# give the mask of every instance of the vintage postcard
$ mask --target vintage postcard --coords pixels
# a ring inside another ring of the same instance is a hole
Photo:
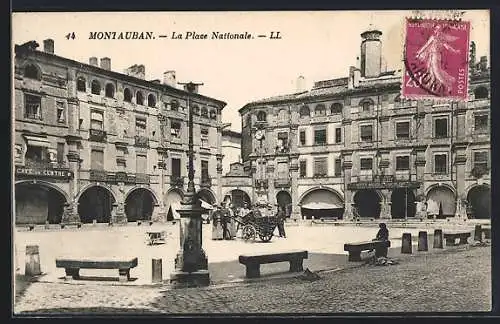
[[[487,10],[399,11],[141,12],[17,12],[12,14],[12,213],[13,315],[50,316],[64,314],[298,314],[362,312],[490,312],[492,307],[491,269],[490,16]]]

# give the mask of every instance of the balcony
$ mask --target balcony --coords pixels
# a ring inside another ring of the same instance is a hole
[[[420,182],[416,181],[416,174],[404,173],[406,174],[386,175],[366,175],[352,176],[351,183],[347,184],[348,189],[352,190],[373,189],[387,189],[402,188],[406,187],[411,188],[419,188],[421,184]]]
[[[135,137],[135,146],[138,147],[145,147],[145,148],[149,147],[149,138],[145,136],[137,135]]]
[[[201,178],[200,183],[200,187],[205,188],[210,188],[212,185],[212,179],[209,177],[207,176],[205,176]]]
[[[99,142],[106,142],[107,133],[105,131],[101,130],[94,129],[90,129],[89,132],[89,139],[90,141]]]
[[[90,173],[89,179],[90,181],[107,182],[108,180],[108,174],[106,171],[102,170],[92,170],[91,168]]]
[[[170,176],[170,182],[171,186],[179,188],[183,188],[184,184],[184,177],[179,176],[175,176],[174,175]]]
[[[291,186],[291,182],[290,178],[278,178],[274,180],[274,187],[277,188],[288,188]]]
[[[137,173],[135,179],[135,183],[138,184],[149,184],[150,182],[150,175],[148,174]]]
[[[279,154],[277,155],[284,154],[288,154],[290,152],[290,148],[287,146],[277,146],[275,150],[275,154]]]

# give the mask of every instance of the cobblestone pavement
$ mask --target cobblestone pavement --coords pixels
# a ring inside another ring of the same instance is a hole
[[[219,285],[205,288],[194,288],[171,290],[164,287],[85,285],[78,288],[73,284],[42,282],[33,283],[27,289],[15,308],[16,313],[131,313],[230,313],[359,312],[458,312],[491,311],[491,246],[447,249],[432,253],[419,253],[398,257],[400,264],[387,266],[362,265],[343,270],[319,273],[320,279],[312,282],[297,278],[282,278],[248,283]]]

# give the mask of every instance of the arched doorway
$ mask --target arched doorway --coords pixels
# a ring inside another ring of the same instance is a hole
[[[82,223],[90,223],[94,220],[99,223],[105,223],[110,222],[112,209],[115,202],[115,199],[112,193],[106,188],[99,186],[93,186],[88,188],[80,195],[78,208],[78,212]]]
[[[209,204],[212,205],[216,204],[216,199],[213,193],[210,191],[206,189],[201,189],[197,194],[199,199],[200,199]]]
[[[440,219],[444,219],[448,217],[454,217],[456,209],[456,205],[455,194],[451,189],[446,186],[435,186],[428,191],[427,196],[427,205],[430,205],[429,201],[432,200],[437,204],[438,212],[436,218]]]
[[[182,200],[184,196],[183,192],[179,190],[175,189],[169,191],[166,195],[165,200],[165,207],[167,211],[167,221],[171,221],[175,219],[179,219],[181,217],[180,216],[177,211],[181,206],[180,203]]]
[[[467,200],[470,206],[471,212],[471,217],[478,219],[491,219],[491,195],[490,188],[484,185],[480,185],[476,186],[469,190],[469,192],[467,196]]]
[[[285,210],[286,216],[288,219],[291,215],[292,209],[292,199],[290,195],[287,191],[281,190],[283,191],[278,192],[276,196],[276,198],[277,204]]]
[[[243,206],[245,202],[250,205],[251,201],[250,198],[247,193],[239,189],[235,189],[230,191],[230,200],[234,208],[238,208],[243,207]],[[224,199],[226,200],[227,195]]]
[[[150,220],[153,213],[153,210],[156,203],[156,200],[153,194],[150,190],[143,188],[137,188],[130,192],[125,200],[125,211],[127,218],[128,222],[134,222],[138,220]]]
[[[335,218],[340,219],[343,217],[344,207],[344,202],[340,195],[332,190],[322,189],[315,189],[305,194],[300,203],[302,216],[307,219],[311,219],[314,217],[315,219],[326,218]]]
[[[415,197],[413,190],[406,188],[397,188],[393,190],[391,197],[391,215],[393,219],[404,219],[410,217],[414,217],[416,212]]]
[[[381,207],[380,205],[381,199],[379,195],[375,190],[368,189],[364,189],[356,192],[354,196],[354,201],[357,212],[357,216],[365,218],[380,218]]]
[[[65,204],[67,203],[65,196],[61,192],[56,189],[41,183],[25,182],[15,184],[15,220],[16,224],[43,224],[47,221],[51,224],[58,224],[61,222]]]

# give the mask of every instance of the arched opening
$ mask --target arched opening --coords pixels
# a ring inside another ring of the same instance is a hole
[[[80,76],[77,80],[77,91],[84,92],[86,92],[86,82],[85,78],[81,77]]]
[[[92,186],[84,191],[79,198],[78,212],[82,223],[91,223],[95,220],[99,223],[107,223],[111,221],[111,213],[115,200],[111,192],[106,188],[99,186]]]
[[[200,114],[200,107],[198,105],[194,104],[192,107],[193,114],[197,116],[201,115]]]
[[[366,218],[380,218],[381,207],[380,205],[381,199],[375,190],[366,189],[362,190],[358,190],[354,196],[354,201],[355,205],[354,206],[356,211],[355,216]]]
[[[206,189],[202,189],[197,193],[198,197],[198,198],[211,205],[213,205],[216,203],[216,199],[213,193]]]
[[[302,199],[300,204],[302,217],[309,219],[316,218],[314,219],[327,218],[335,218],[340,219],[343,217],[344,207],[344,201],[338,194],[330,190],[324,189],[315,189],[306,194]]]
[[[100,95],[101,90],[101,86],[99,82],[97,80],[93,80],[91,84],[91,93],[96,95]]]
[[[167,211],[167,220],[170,221],[181,218],[180,217],[179,213],[178,215],[178,210],[181,206],[180,203],[182,200],[184,195],[183,194],[180,190],[171,190],[166,194],[165,201],[165,207]]]
[[[143,92],[138,91],[136,94],[136,104],[141,105],[145,104],[144,103],[144,97],[142,93]]]
[[[132,100],[132,93],[130,89],[126,88],[124,90],[124,101],[129,102],[133,101]]]
[[[201,116],[205,118],[208,118],[208,109],[206,107],[202,107],[201,110]]]
[[[368,112],[372,111],[374,104],[373,100],[369,99],[364,99],[366,100],[361,101],[360,106],[362,107],[362,111],[364,112]]]
[[[467,200],[470,207],[470,217],[478,219],[491,219],[491,195],[490,188],[484,185],[480,185],[472,188],[469,192],[467,196]]]
[[[267,118],[267,116],[265,112],[263,111],[259,111],[257,114],[257,121],[261,122],[265,122]]]
[[[308,106],[306,105],[305,105],[300,108],[299,113],[300,117],[310,117],[310,110]]]
[[[67,203],[65,196],[57,190],[39,183],[24,182],[15,185],[15,220],[16,224],[43,224],[47,221],[51,224],[57,224],[61,222],[65,204]]]
[[[475,99],[487,99],[489,94],[489,92],[487,88],[483,86],[478,86],[474,91],[474,95]]]
[[[172,111],[178,111],[179,109],[179,102],[177,100],[173,99],[170,103],[170,107]]]
[[[409,217],[414,217],[416,212],[415,195],[411,189],[405,188],[398,188],[393,190],[391,197],[391,215],[393,219],[405,219]]]
[[[216,110],[211,110],[210,113],[210,119],[216,120],[217,118],[217,114]]]
[[[292,207],[292,199],[290,195],[291,194],[284,190],[277,193],[276,198],[277,203],[285,212],[287,218],[291,217]]]
[[[342,108],[343,110],[342,104],[338,103],[333,103],[331,106],[331,114],[341,114],[342,112]]]
[[[156,98],[153,94],[149,94],[148,97],[148,107],[156,107]]]
[[[445,186],[437,186],[428,191],[427,198],[427,209],[428,215],[441,219],[448,217],[454,217],[456,209],[455,195],[453,191],[449,188]]]
[[[231,190],[229,198],[233,206],[233,208],[239,208],[243,207],[244,203],[246,203],[251,206],[251,200],[248,194],[245,192],[239,189],[233,189],[235,190]],[[226,196],[225,199],[223,200],[226,200]]]
[[[318,104],[317,106],[316,104],[315,111],[315,116],[325,116],[326,114],[326,109],[324,105],[322,104]]]
[[[142,188],[138,188],[130,192],[125,201],[125,211],[127,218],[128,222],[134,222],[138,220],[150,220],[153,213],[155,202],[152,192],[146,189]]]
[[[108,83],[105,88],[105,96],[109,98],[114,98],[115,93],[115,89],[113,85],[114,84]]]
[[[41,80],[41,75],[40,71],[37,66],[36,66],[33,64],[29,64],[25,66],[24,71],[24,77],[37,80]]]

